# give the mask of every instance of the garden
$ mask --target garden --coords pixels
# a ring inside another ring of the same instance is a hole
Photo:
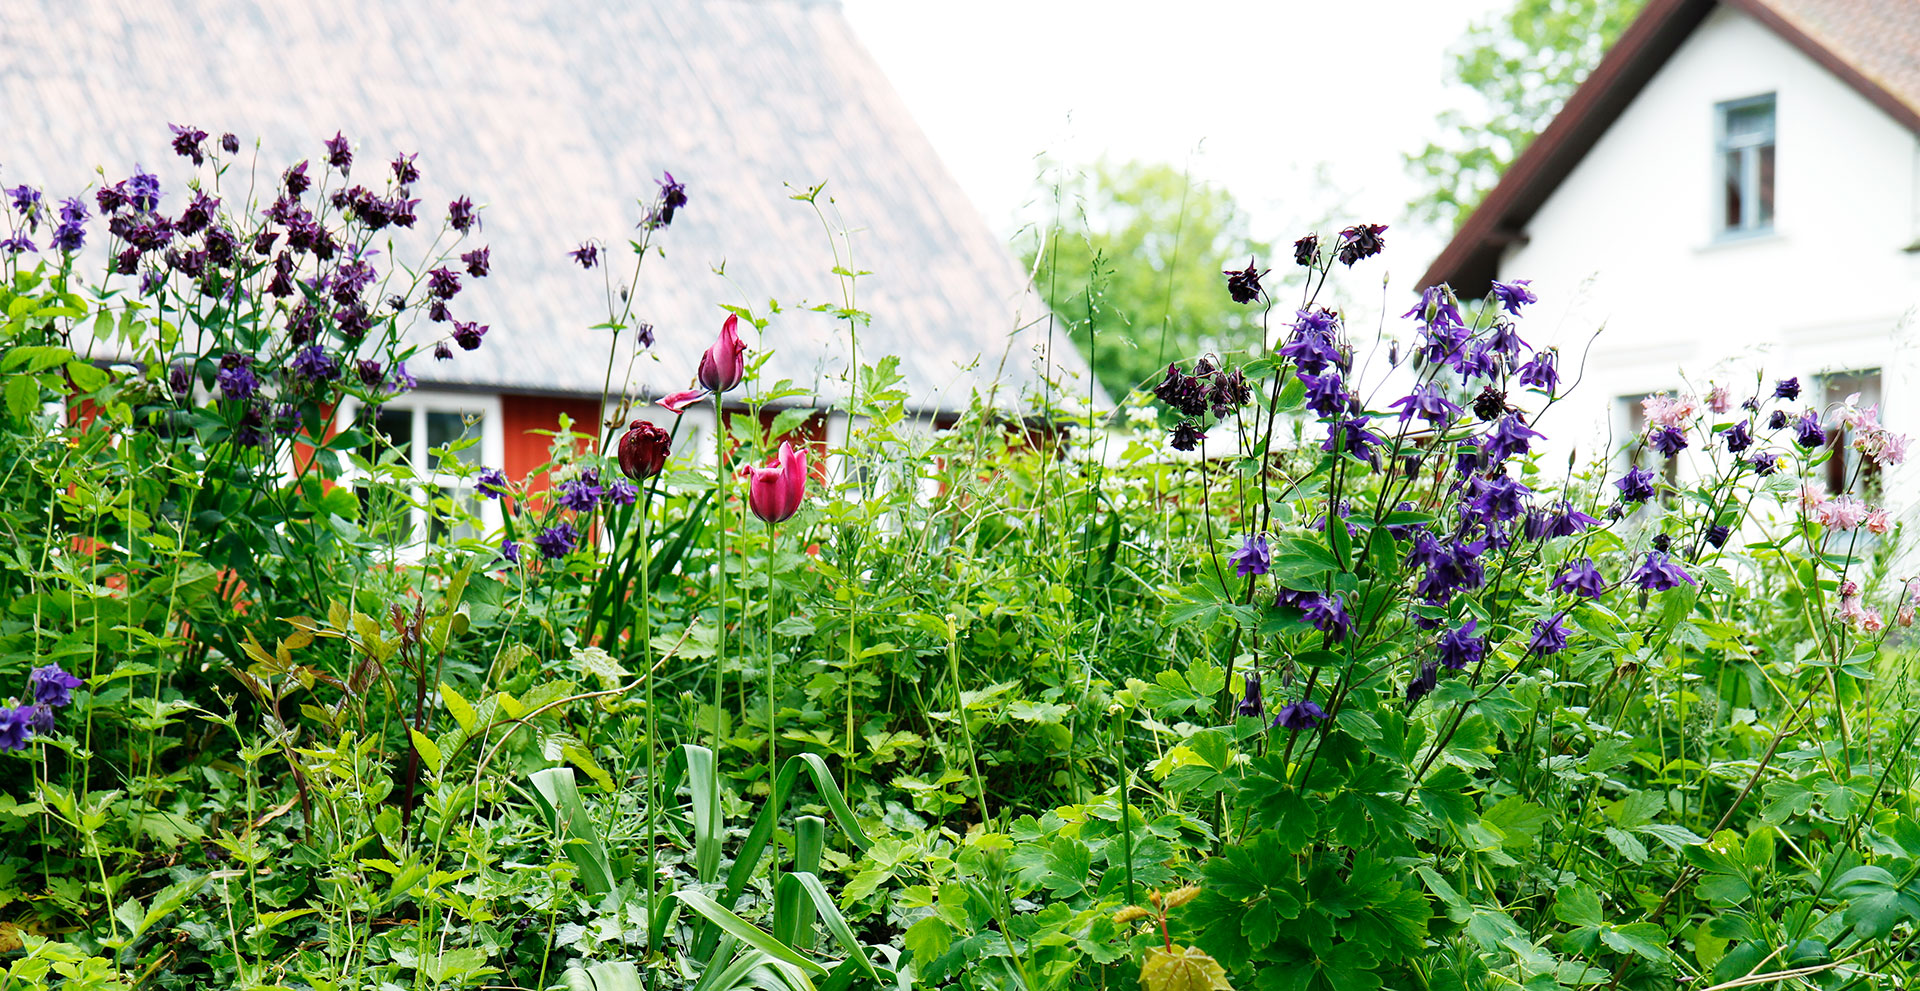
[[[808,392],[762,374],[783,313],[715,302],[710,345],[673,395],[649,396],[611,367],[603,423],[564,423],[538,470],[517,478],[479,460],[473,432],[437,442],[424,466],[360,416],[414,386],[413,368],[491,346],[460,290],[493,275],[481,208],[414,198],[423,165],[335,138],[249,187],[240,139],[175,126],[172,147],[200,177],[177,189],[144,172],[69,189],[5,188],[0,249],[0,586],[0,991],[20,989],[1001,989],[1896,989],[1920,985],[1920,715],[1910,634],[1920,596],[1881,478],[1907,451],[1869,405],[1818,406],[1795,378],[1708,382],[1646,401],[1645,431],[1586,463],[1547,455],[1540,415],[1578,390],[1582,357],[1528,344],[1529,283],[1497,282],[1486,300],[1431,287],[1405,312],[1333,308],[1334,286],[1374,282],[1392,232],[1364,221],[1315,232],[1218,280],[1264,342],[1233,353],[1185,354],[1123,396],[1067,379],[1012,409],[983,395],[937,431],[915,416],[894,357],[859,351],[858,279],[821,239],[850,353],[842,434],[810,435]],[[580,266],[625,266],[634,285],[701,193],[667,175],[634,206],[632,241],[581,245]],[[723,427],[696,449],[680,419],[723,406]],[[605,333],[651,334],[611,295]]]

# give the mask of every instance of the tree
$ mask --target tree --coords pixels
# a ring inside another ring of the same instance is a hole
[[[1231,302],[1222,270],[1245,267],[1251,254],[1264,267],[1291,268],[1274,263],[1270,245],[1251,239],[1247,217],[1225,190],[1196,183],[1169,165],[1132,162],[1116,166],[1103,161],[1081,176],[1046,191],[1056,210],[1024,253],[1039,291],[1060,327],[1090,360],[1102,385],[1115,399],[1156,377],[1170,361],[1184,361],[1208,352],[1225,355],[1261,342],[1260,308]],[[1276,286],[1284,271],[1272,275]]]
[[[1439,117],[1443,137],[1407,159],[1409,170],[1429,184],[1426,193],[1408,204],[1416,220],[1456,227],[1495,185],[1503,172],[1555,115],[1644,4],[1644,0],[1517,0],[1510,11],[1473,25],[1453,52],[1450,79],[1474,89],[1486,102],[1480,113],[1449,111]]]

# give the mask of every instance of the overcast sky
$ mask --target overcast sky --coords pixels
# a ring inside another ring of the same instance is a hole
[[[1037,155],[1081,165],[1105,155],[1189,166],[1194,176],[1223,185],[1251,212],[1256,235],[1290,242],[1298,224],[1328,212],[1333,191],[1315,182],[1320,165],[1345,199],[1342,219],[1390,222],[1388,267],[1396,284],[1415,280],[1442,243],[1437,233],[1413,231],[1399,220],[1416,188],[1400,158],[1437,133],[1436,114],[1474,96],[1445,84],[1446,54],[1473,21],[1508,6],[1512,0],[970,0],[958,4],[923,0],[843,0],[847,18],[894,84],[958,180],[996,230],[1008,236],[1033,215]]]

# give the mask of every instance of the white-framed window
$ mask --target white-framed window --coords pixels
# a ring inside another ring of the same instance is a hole
[[[1842,412],[1848,399],[1853,396],[1858,407],[1878,407],[1882,401],[1881,372],[1877,367],[1825,373],[1818,376],[1819,389],[1818,396],[1823,411],[1822,422],[1831,456],[1823,465],[1827,490],[1831,495],[1852,494],[1873,502],[1879,499],[1882,479],[1878,464],[1853,448],[1854,431],[1844,423]]]
[[[1716,228],[1720,236],[1737,236],[1771,231],[1774,217],[1775,159],[1775,95],[1769,94],[1717,104],[1716,108],[1717,128],[1716,156],[1721,189]]]
[[[441,459],[430,453],[468,439],[477,441],[447,455],[450,459],[474,466],[501,467],[505,455],[501,402],[497,395],[415,390],[372,407],[351,399],[343,401],[336,417],[339,430],[358,426],[368,439],[355,453],[375,464],[390,450],[409,468],[412,481],[409,498],[397,494],[384,498],[366,485],[358,467],[350,464],[337,481],[354,487],[361,503],[363,530],[398,547],[422,550],[426,541],[483,537],[470,526],[447,527],[444,513],[432,511],[434,502],[454,500],[479,517],[488,532],[502,525],[499,500],[482,498],[474,489],[474,479],[443,470]]]

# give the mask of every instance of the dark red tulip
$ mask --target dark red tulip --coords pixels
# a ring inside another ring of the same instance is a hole
[[[636,481],[644,481],[660,474],[670,453],[670,434],[657,425],[647,420],[634,420],[618,444],[618,462],[623,474]]]

